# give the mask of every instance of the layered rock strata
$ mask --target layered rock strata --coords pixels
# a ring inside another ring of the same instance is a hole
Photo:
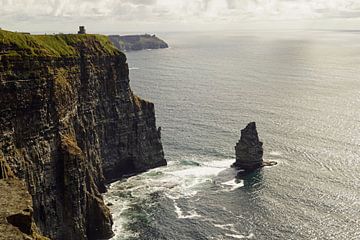
[[[105,191],[105,183],[129,173],[145,171],[150,168],[165,165],[166,163],[160,138],[160,131],[156,128],[154,105],[135,96],[129,87],[129,73],[125,55],[116,49],[105,36],[91,35],[60,35],[34,36],[8,32],[0,30],[0,160],[1,178],[12,175],[25,180],[33,202],[33,216],[38,227],[43,234],[53,239],[81,240],[90,239],[105,239],[112,236],[112,220],[109,210],[104,204],[101,193]]]

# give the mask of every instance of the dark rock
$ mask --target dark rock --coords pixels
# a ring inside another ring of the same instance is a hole
[[[254,170],[263,166],[263,143],[259,139],[257,131],[255,122],[250,122],[241,132],[241,136],[240,141],[236,144],[235,148],[236,154],[236,161],[233,165],[234,167],[248,171]]]
[[[20,213],[15,214],[7,217],[7,221],[14,226],[18,227],[20,230],[22,232],[29,235],[32,234],[32,216],[29,211],[23,211]]]
[[[236,158],[236,162],[232,166],[243,171],[239,172],[239,175],[245,174],[250,171],[253,171],[262,167],[267,166],[273,166],[277,164],[275,161],[263,161],[263,143],[259,140],[258,133],[256,127],[256,123],[251,121],[241,132],[241,137],[239,141],[235,146]]]
[[[0,178],[8,178],[14,176],[25,180],[33,201],[33,217],[41,232],[52,239],[82,240],[91,239],[104,239],[112,236],[112,221],[110,213],[104,202],[100,193],[105,191],[105,184],[112,180],[118,179],[127,174],[144,171],[154,167],[166,165],[159,132],[156,125],[154,104],[141,99],[132,93],[129,83],[129,72],[125,55],[113,47],[110,42],[104,43],[105,37],[86,35],[67,35],[47,36],[41,41],[37,41],[36,36],[17,35],[14,41],[20,39],[29,46],[26,48],[11,42],[13,38],[2,41],[0,34]],[[53,56],[47,54],[54,50],[43,42],[50,38],[52,44],[58,44],[69,51]]]

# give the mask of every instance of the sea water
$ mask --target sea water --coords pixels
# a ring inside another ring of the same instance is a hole
[[[157,124],[162,127],[162,138],[168,166],[113,183],[104,199],[113,204],[110,208],[114,218],[115,239],[173,240],[230,239],[360,239],[360,74],[360,31],[322,31],[238,32],[184,33],[169,33],[160,35],[171,45],[169,49],[127,53],[132,88],[136,94],[155,103]],[[278,161],[277,166],[260,170],[241,179],[235,179],[236,171],[229,167],[235,160],[234,146],[240,137],[240,131],[249,121],[256,121],[260,138],[264,143],[264,159]]]

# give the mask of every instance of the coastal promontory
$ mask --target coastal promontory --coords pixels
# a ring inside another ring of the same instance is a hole
[[[150,168],[166,165],[160,134],[156,124],[154,104],[144,100],[134,94],[130,87],[129,72],[126,56],[111,43],[107,36],[85,34],[31,35],[0,30],[0,187],[12,190],[20,205],[15,207],[10,195],[8,201],[1,201],[1,215],[10,219],[7,223],[0,222],[0,227],[26,229],[21,233],[28,239],[35,238],[33,232],[57,240],[85,240],[106,239],[112,236],[112,217],[100,194],[106,190],[105,184],[128,174],[144,171]],[[18,214],[27,221],[20,221],[10,217]],[[26,187],[19,183],[7,183],[14,180],[24,182]]]
[[[167,43],[163,40],[156,36],[156,35],[145,34],[143,35],[126,35],[122,36],[118,35],[110,35],[109,38],[112,43],[120,50],[125,51],[132,51],[148,49],[158,49],[167,48],[169,47]]]

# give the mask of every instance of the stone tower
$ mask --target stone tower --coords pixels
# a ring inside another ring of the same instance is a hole
[[[78,34],[86,34],[85,26],[79,26],[79,29]]]

